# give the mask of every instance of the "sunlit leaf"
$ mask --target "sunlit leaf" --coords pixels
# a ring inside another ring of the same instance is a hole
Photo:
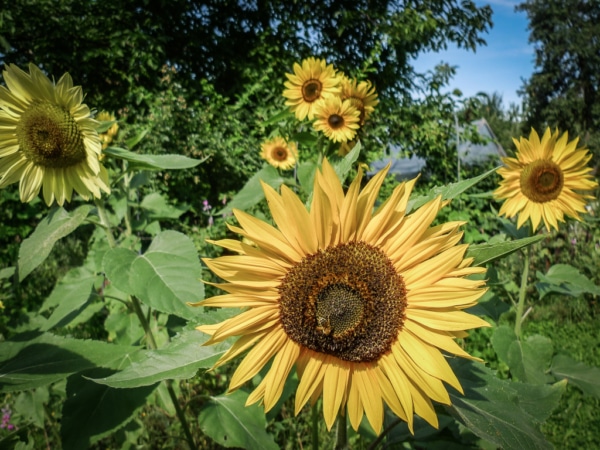
[[[539,335],[533,335],[524,340],[518,340],[512,343],[508,350],[508,360],[506,361],[514,377],[520,381],[536,384],[545,384],[553,379],[546,373],[549,366],[554,352],[552,342],[549,338]]]
[[[224,352],[231,346],[227,343],[221,343],[216,345],[206,346],[201,345],[208,339],[208,336],[196,330],[190,330],[176,337],[168,346],[155,350],[146,350],[137,355],[136,361],[123,370],[104,378],[94,378],[94,382],[117,388],[129,388],[150,385],[166,379],[187,379],[192,377],[197,373],[198,369],[211,367]]]
[[[176,205],[169,204],[166,198],[157,192],[154,192],[145,196],[140,204],[140,207],[148,212],[151,219],[177,219],[190,208],[184,205]]]
[[[238,390],[230,394],[209,397],[208,401],[203,405],[199,414],[198,422],[203,432],[217,443],[227,448],[236,447],[251,450],[275,450],[279,448],[271,435],[265,431],[266,425],[264,410],[256,404],[245,407],[245,404],[248,394],[240,390]]]
[[[515,251],[528,246],[543,239],[546,236],[540,235],[521,239],[495,243],[491,244],[477,244],[469,246],[466,256],[475,258],[472,265],[481,266],[497,259],[502,258],[514,252]]]
[[[120,367],[123,360],[130,358],[137,350],[128,346],[120,346],[92,340],[81,340],[58,336],[48,333],[41,333],[35,334],[29,333],[25,335],[17,335],[13,339],[2,342],[0,352],[0,390],[6,392],[28,389],[44,386],[65,378],[70,375],[95,367]]]
[[[586,293],[594,295],[600,295],[600,287],[596,285],[574,267],[564,264],[557,264],[550,267],[548,271],[545,275],[538,271],[536,274],[540,281],[535,285],[540,295],[540,299],[550,293],[558,293],[574,297],[578,297]]]
[[[139,170],[143,169],[148,170],[159,170],[168,169],[172,170],[193,168],[203,162],[203,160],[193,159],[182,155],[174,154],[163,155],[141,154],[136,153],[117,147],[108,147],[102,152],[113,157],[129,161],[130,168]]]
[[[173,231],[164,231],[157,235],[145,253],[141,255],[127,249],[117,248],[110,250],[105,254],[103,262],[105,271],[108,278],[119,290],[137,297],[147,305],[159,311],[177,315],[189,320],[198,314],[198,310],[188,306],[186,302],[195,302],[204,298],[204,284],[200,281],[202,269],[198,257],[197,251],[191,239],[181,233]]]
[[[19,252],[18,268],[19,272],[19,280],[22,280],[47,258],[56,242],[74,231],[86,218],[92,209],[92,205],[82,205],[70,213],[60,207],[52,209],[44,219],[42,219],[32,234],[22,242]]]
[[[223,209],[218,212],[220,214],[230,213],[233,208],[245,210],[259,203],[264,197],[264,193],[261,185],[261,181],[276,189],[285,181],[280,175],[276,168],[266,163],[261,170],[260,170],[249,179],[244,186]]]
[[[446,185],[433,188],[427,195],[420,196],[411,198],[408,203],[407,212],[409,212],[418,208],[433,199],[441,195],[443,200],[448,200],[456,197],[485,178],[494,173],[497,169],[493,169],[485,173],[476,177],[464,180]]]

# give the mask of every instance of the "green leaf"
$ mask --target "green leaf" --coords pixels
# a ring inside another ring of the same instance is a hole
[[[518,340],[513,328],[505,325],[501,325],[495,329],[491,338],[491,342],[495,352],[498,356],[503,362],[508,363],[509,355],[509,350],[512,344]]]
[[[504,449],[548,449],[552,448],[538,428],[539,419],[557,407],[563,387],[560,383],[554,386],[521,384],[498,379],[493,372],[480,364],[465,360],[453,359],[449,361],[465,392],[464,396],[451,390],[450,395],[452,405],[445,407],[449,413],[476,435]]]
[[[17,395],[14,406],[17,413],[26,420],[31,422],[40,428],[44,428],[45,416],[45,411],[44,404],[48,403],[50,397],[48,388],[44,387],[41,387],[36,389],[23,391]]]
[[[68,376],[96,366],[109,367],[120,366],[123,360],[128,358],[137,350],[131,347],[120,346],[92,340],[80,340],[57,336],[49,333],[35,334],[30,333],[15,336],[12,340],[2,342],[0,357],[0,390],[6,392],[28,389],[44,386],[62,379]]]
[[[265,433],[266,421],[263,409],[256,404],[246,407],[245,404],[248,394],[240,390],[238,390],[230,394],[217,396],[210,396],[207,402],[203,405],[199,414],[198,421],[203,432],[217,443],[227,448],[236,447],[251,450],[275,450],[279,448],[271,435]]]
[[[313,161],[304,161],[298,165],[297,172],[298,179],[301,186],[304,191],[308,193],[312,191],[314,185],[314,181],[315,173],[317,169],[317,164]]]
[[[551,373],[558,378],[565,378],[571,383],[578,387],[586,394],[595,396],[596,398],[600,398],[600,368],[596,367],[590,367],[563,354],[557,354],[553,359],[551,369]]]
[[[203,160],[194,159],[181,155],[174,154],[162,155],[139,154],[117,147],[108,147],[102,151],[110,156],[129,161],[131,169],[142,170],[156,170],[171,169],[171,170],[192,168],[200,164]]]
[[[168,203],[166,198],[157,192],[154,192],[144,197],[140,205],[140,207],[148,211],[150,219],[177,219],[190,208],[187,206],[175,206]]]
[[[263,126],[266,126],[280,122],[288,118],[289,118],[293,117],[293,113],[287,108],[286,109],[276,114],[272,117],[263,122]]]
[[[546,372],[549,366],[554,352],[552,342],[549,338],[539,335],[534,335],[529,337],[524,341],[516,341],[511,344],[508,350],[508,360],[506,361],[514,377],[518,380],[535,384],[544,384],[552,380]]]
[[[578,297],[586,293],[594,295],[600,295],[600,287],[596,285],[590,280],[582,274],[574,267],[564,264],[557,264],[550,267],[548,271],[545,275],[538,271],[536,274],[540,281],[535,285],[540,295],[540,299],[552,292]]]
[[[315,145],[318,139],[318,137],[314,134],[310,132],[299,132],[292,135],[291,138],[292,141],[296,141],[300,144],[302,145],[311,146]]]
[[[123,370],[105,378],[94,378],[95,382],[116,388],[129,388],[150,385],[166,379],[187,379],[196,375],[198,369],[211,367],[217,360],[230,347],[230,343],[222,343],[215,345],[205,346],[201,345],[208,340],[208,336],[196,330],[189,330],[175,338],[168,346],[157,350],[146,350],[137,355],[136,361]]]
[[[76,318],[87,306],[91,299],[90,295],[97,276],[89,270],[84,267],[79,267],[70,270],[57,284],[50,295],[45,301],[40,310],[40,312],[55,308],[50,316],[42,327],[42,331],[47,331],[54,327],[61,327],[67,325]]]
[[[335,171],[342,183],[343,184],[347,177],[353,165],[357,160],[359,155],[362,148],[361,142],[357,141],[356,145],[352,149],[344,158],[338,161],[332,161],[332,164]]]
[[[456,197],[485,178],[494,173],[497,169],[493,169],[485,173],[476,177],[453,183],[443,186],[433,188],[427,195],[411,198],[408,203],[407,209],[407,213],[418,208],[428,202],[436,198],[441,195],[443,200],[448,200]]]
[[[142,141],[142,140],[150,130],[148,129],[144,129],[135,135],[127,139],[126,142],[127,147],[131,149],[135,147],[138,143]],[[111,148],[113,147],[108,147]]]
[[[546,238],[542,235],[521,239],[491,244],[484,244],[470,245],[467,252],[466,256],[474,258],[472,265],[477,266],[481,266],[495,260],[506,256],[520,249]]]
[[[19,280],[21,281],[45,260],[50,253],[55,243],[60,239],[66,236],[76,229],[86,218],[92,209],[92,205],[82,205],[74,211],[70,213],[59,207],[52,209],[47,216],[38,225],[32,234],[23,241],[19,250],[19,258],[18,262],[19,274]]]
[[[261,184],[261,180],[275,189],[284,183],[284,179],[275,168],[267,164],[249,179],[244,186],[223,209],[218,212],[218,214],[226,214],[231,212],[234,208],[242,210],[245,210],[259,203],[264,197],[264,193]]]
[[[188,306],[186,302],[195,302],[201,300],[204,295],[204,284],[200,281],[202,269],[198,257],[197,251],[192,241],[184,234],[173,231],[165,231],[160,233],[155,237],[147,251],[142,255],[126,249],[113,249],[105,254],[103,263],[106,274],[110,281],[115,284],[116,288],[126,293],[134,295],[147,305],[159,311],[190,319],[199,314],[198,310]]]
[[[105,369],[93,369],[85,373],[86,377],[70,377],[67,381],[67,397],[63,405],[61,423],[61,433],[62,449],[67,450],[76,450],[89,448],[90,444],[112,433],[126,424],[133,415],[145,405],[147,397],[152,393],[156,385],[133,389],[119,390],[91,382],[86,378],[106,375],[109,371]]]

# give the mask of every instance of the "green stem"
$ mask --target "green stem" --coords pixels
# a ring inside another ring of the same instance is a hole
[[[312,450],[319,450],[319,413],[318,402],[314,402],[316,403],[312,407],[311,414],[312,430]]]
[[[336,430],[336,442],[334,450],[347,450],[348,448],[347,431],[346,416],[340,413],[338,415]]]
[[[172,380],[165,380],[169,394],[176,411],[176,413],[182,425],[183,430],[191,450],[195,450],[197,448],[190,430],[185,417],[184,412],[180,406],[177,396],[172,385]]]
[[[519,292],[519,296],[517,305],[515,327],[515,334],[519,340],[521,336],[522,323],[524,319],[524,315],[525,299],[528,281],[530,258],[530,246],[525,249],[524,261],[524,265],[521,280],[521,284]]]
[[[95,199],[95,203],[98,213],[100,220],[102,226],[105,230],[109,245],[112,249],[116,246],[116,242],[114,237],[112,233],[110,222],[103,203],[101,199]]]
[[[197,448],[192,435],[184,413],[179,404],[178,399],[172,384],[172,380],[165,380],[167,388],[178,418],[181,424],[189,446],[193,450]],[[131,302],[134,310],[145,332],[148,348],[153,349],[158,349],[157,344],[152,332],[149,322],[143,312],[140,301],[135,296],[131,296]]]

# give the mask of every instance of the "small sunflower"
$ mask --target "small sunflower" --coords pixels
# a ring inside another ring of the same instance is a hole
[[[86,200],[91,196],[100,197],[102,191],[110,193],[107,170],[99,163],[101,145],[96,128],[97,122],[90,118],[89,108],[83,103],[82,87],[74,86],[69,74],[64,74],[55,85],[35,65],[29,64],[29,74],[14,65],[7,66],[3,74],[7,87],[0,86],[0,189],[19,181],[20,197],[22,202],[32,202],[43,186],[43,197],[49,207],[55,200],[60,205],[70,200],[74,189]]]
[[[105,132],[99,133],[99,136],[103,150],[109,146],[118,133],[119,127],[118,123],[116,121],[115,115],[106,111],[102,111],[96,115],[96,120],[102,122],[114,122]]]
[[[295,165],[298,156],[297,147],[294,142],[288,142],[281,137],[275,137],[275,138],[265,142],[261,146],[262,151],[261,155],[268,163],[277,168],[285,170],[290,169]]]
[[[359,111],[359,122],[362,127],[379,102],[376,91],[369,80],[359,82],[355,79],[351,79],[345,76],[341,78],[341,96],[342,100],[348,99]]]
[[[339,95],[339,79],[336,75],[333,65],[327,65],[325,60],[310,57],[302,61],[302,67],[297,63],[294,64],[294,74],[285,74],[288,79],[284,84],[286,88],[283,93],[283,96],[288,99],[285,103],[295,114],[298,120],[303,120],[308,117],[311,121],[314,116],[314,103],[318,100],[333,95]]]
[[[348,99],[343,101],[338,97],[330,97],[319,101],[315,104],[315,121],[312,126],[318,131],[322,131],[332,142],[345,142],[350,141],[354,138],[359,127],[359,112]]]
[[[578,138],[568,142],[568,133],[566,132],[559,137],[558,129],[553,133],[547,127],[541,141],[536,131],[532,129],[528,139],[523,137],[519,140],[513,139],[517,149],[516,158],[507,157],[502,159],[506,166],[496,171],[504,178],[494,193],[495,198],[505,200],[501,207],[499,214],[511,218],[518,214],[517,228],[519,228],[530,218],[534,232],[542,219],[548,232],[553,227],[558,229],[558,221],[564,222],[564,214],[581,221],[579,213],[585,212],[585,200],[592,197],[575,191],[588,191],[597,187],[597,183],[592,179],[591,170],[587,165],[592,156],[585,148],[577,148]]]
[[[211,336],[206,344],[214,344],[235,335],[240,337],[215,365],[221,365],[248,351],[232,377],[229,390],[233,391],[255,376],[272,360],[270,367],[260,383],[248,398],[247,405],[261,400],[268,412],[277,402],[294,364],[299,378],[295,409],[296,415],[310,399],[313,404],[322,395],[325,424],[330,429],[339,413],[348,414],[352,427],[356,430],[365,414],[376,433],[381,433],[385,404],[412,429],[415,413],[437,428],[438,422],[432,401],[451,404],[445,383],[462,392],[461,385],[445,359],[444,352],[471,359],[453,339],[467,336],[465,330],[489,325],[484,321],[462,310],[474,305],[484,292],[484,281],[468,279],[468,275],[484,273],[484,268],[470,267],[472,260],[464,257],[468,245],[459,245],[462,221],[431,225],[444,203],[439,196],[411,214],[406,214],[408,200],[416,179],[399,185],[382,205],[372,212],[388,168],[375,175],[361,192],[362,168],[345,194],[333,167],[325,159],[321,171],[316,173],[310,211],[289,187],[282,186],[280,194],[267,185],[263,186],[275,227],[239,210],[233,211],[241,227],[230,226],[230,230],[255,243],[250,246],[236,240],[224,239],[213,243],[238,254],[204,260],[208,267],[226,282],[215,285],[228,293],[192,305],[197,306],[245,308],[244,312],[221,323],[196,327]]]

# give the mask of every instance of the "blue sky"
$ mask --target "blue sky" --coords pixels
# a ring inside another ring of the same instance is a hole
[[[522,79],[528,79],[533,71],[533,46],[528,42],[527,17],[524,12],[515,12],[514,7],[521,2],[513,0],[493,0],[483,1],[475,0],[478,6],[489,4],[493,10],[492,20],[494,25],[489,32],[482,37],[487,41],[487,46],[479,47],[475,53],[454,47],[450,47],[445,51],[437,53],[428,53],[419,56],[414,63],[417,71],[425,71],[431,69],[442,61],[456,67],[458,71],[450,83],[449,90],[456,88],[460,89],[465,97],[470,97],[481,91],[488,93],[498,92],[502,97],[505,109],[511,103],[522,104],[517,92],[523,85]]]

